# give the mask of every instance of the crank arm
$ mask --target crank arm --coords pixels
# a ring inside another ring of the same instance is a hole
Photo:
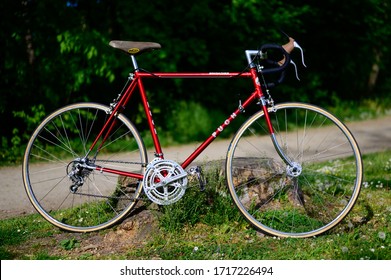
[[[156,184],[155,183],[155,188],[167,185],[173,182],[183,178],[188,176],[187,175],[186,173],[185,173],[181,173],[183,174],[179,174],[175,176],[169,177],[168,179],[164,180],[163,180],[160,182]]]

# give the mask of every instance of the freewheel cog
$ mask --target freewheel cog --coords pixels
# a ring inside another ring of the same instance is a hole
[[[168,205],[177,202],[184,194],[188,183],[187,172],[176,162],[169,160],[164,160],[156,157],[152,162],[148,164],[143,180],[143,188],[145,193],[150,200],[160,205]]]

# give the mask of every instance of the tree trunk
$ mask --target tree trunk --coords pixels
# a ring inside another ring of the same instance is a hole
[[[368,92],[371,93],[372,93],[376,85],[378,77],[380,71],[381,53],[377,50],[375,48],[374,53],[374,63],[372,64],[371,71],[369,75],[368,84]]]
[[[33,1],[29,1],[21,0],[21,4],[23,8],[23,12],[22,14],[24,19],[24,23],[27,29],[25,35],[26,51],[29,64],[29,65],[33,65],[35,60],[35,54],[33,46],[33,42],[32,35],[30,27],[31,24],[30,19],[30,13],[31,5],[33,5]]]

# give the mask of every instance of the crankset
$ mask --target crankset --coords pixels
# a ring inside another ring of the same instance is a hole
[[[146,195],[151,201],[160,205],[168,205],[177,202],[184,195],[188,183],[187,172],[177,163],[173,161],[156,158],[148,164],[143,180],[143,188]]]

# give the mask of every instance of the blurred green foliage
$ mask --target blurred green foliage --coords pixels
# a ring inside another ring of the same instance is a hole
[[[308,69],[299,66],[300,82],[296,81],[292,71],[285,84],[273,91],[275,101],[293,100],[309,102],[324,106],[333,106],[341,100],[357,100],[386,97],[391,89],[391,79],[386,70],[390,65],[391,27],[390,21],[391,7],[389,0],[338,1],[334,0],[317,1],[299,0],[286,1],[276,0],[200,0],[196,1],[162,0],[158,1],[92,0],[5,0],[0,3],[1,32],[0,39],[0,118],[7,121],[2,123],[1,130],[2,144],[0,152],[1,161],[8,161],[16,159],[14,153],[24,145],[43,114],[37,112],[50,112],[61,106],[78,101],[94,101],[107,104],[113,100],[121,89],[130,70],[130,60],[125,55],[107,46],[110,40],[154,41],[162,44],[162,49],[139,58],[139,66],[150,71],[242,71],[246,66],[244,49],[257,49],[261,44],[273,42],[284,44],[287,40],[281,30],[296,38],[305,50]],[[191,111],[197,103],[197,112],[215,112],[229,115],[238,103],[240,96],[244,96],[252,89],[239,80],[232,81],[194,80],[182,80],[148,81],[146,86],[155,115],[155,121],[159,127],[171,130],[172,138],[176,138],[179,128],[186,127],[186,123],[174,124],[187,118],[185,110]],[[135,102],[129,105],[130,111],[139,110]],[[292,56],[298,65],[300,57],[297,53]],[[204,113],[199,123],[207,123],[207,118]],[[181,112],[178,118],[175,114],[176,111]],[[211,131],[197,133],[202,135]],[[137,121],[142,127],[143,121]],[[188,139],[178,139],[182,142]]]

